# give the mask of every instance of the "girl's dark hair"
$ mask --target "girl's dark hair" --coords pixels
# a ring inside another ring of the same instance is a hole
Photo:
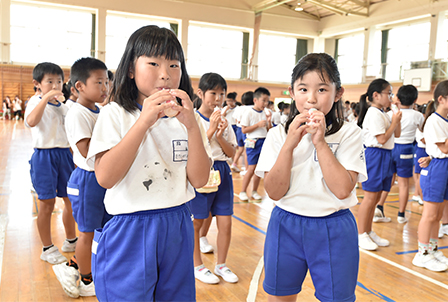
[[[71,92],[72,83],[69,79],[69,81],[63,84],[63,86],[62,91],[65,99],[68,100],[70,97],[72,93]],[[74,101],[76,101],[75,99]]]
[[[366,93],[362,95],[361,95],[359,103],[360,105],[359,115],[358,120],[358,126],[362,128],[362,124],[369,106],[368,102],[367,104],[367,98],[371,103],[373,100],[373,93],[375,92],[380,93],[389,86],[390,86],[390,83],[384,79],[380,78],[372,81],[369,85]]]
[[[204,93],[209,90],[220,88],[224,90],[225,92],[227,89],[227,84],[224,78],[220,75],[216,73],[207,73],[202,76],[201,76],[198,87]]]
[[[138,90],[134,79],[129,78],[129,73],[134,67],[135,62],[140,56],[155,57],[164,57],[169,60],[177,60],[180,62],[181,74],[179,89],[185,91],[191,99],[193,96],[193,90],[189,76],[186,70],[184,54],[181,45],[176,36],[171,30],[153,25],[149,25],[141,28],[134,32],[130,37],[127,43],[126,48],[115,73],[114,82],[110,96],[111,101],[117,102],[121,106],[127,111],[131,113],[139,109],[138,108],[136,100],[138,96]]]
[[[404,85],[399,88],[399,89],[397,93],[397,97],[402,105],[405,106],[410,106],[417,100],[418,96],[418,91],[416,87],[412,85]]]
[[[340,75],[336,62],[331,56],[325,53],[310,53],[301,58],[293,69],[291,80],[291,87],[293,88],[296,81],[303,78],[306,73],[312,71],[316,71],[320,76],[321,80],[325,82],[327,78],[330,82],[335,84],[337,92],[342,88],[341,84]],[[342,101],[340,100],[333,103],[331,110],[326,115],[327,130],[325,134],[327,136],[336,133],[344,124]],[[297,108],[294,100],[291,104],[290,114],[284,128],[288,133],[289,126],[295,117],[300,113]],[[327,126],[331,125],[331,127]]]
[[[448,80],[445,80],[438,83],[435,88],[434,91],[433,95],[434,99],[427,104],[425,114],[425,118],[424,122],[422,126],[422,132],[429,116],[436,111],[439,104],[439,100],[438,102],[439,97],[447,97],[448,95]]]
[[[434,100],[430,100],[432,101],[429,101],[426,107],[425,116],[425,118],[421,128],[422,133],[423,132],[426,122],[429,116],[436,111],[436,105]]]
[[[253,98],[254,100],[254,93],[252,91],[248,91],[244,93],[241,98],[242,104],[247,106],[248,105],[254,105]]]
[[[236,100],[237,94],[236,92],[232,92],[227,94],[227,98],[231,99]]]

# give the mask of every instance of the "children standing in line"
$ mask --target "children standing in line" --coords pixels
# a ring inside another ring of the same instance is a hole
[[[243,156],[245,167],[245,171],[240,171],[240,169],[235,169],[235,167],[231,167],[234,172],[240,172],[240,175],[244,176],[248,169],[247,156],[245,150],[245,143],[246,135],[242,131],[241,120],[242,116],[246,110],[250,110],[254,105],[253,100],[254,100],[252,91],[248,91],[243,94],[241,98],[242,106],[239,106],[235,109],[234,118],[236,121],[237,130],[236,132],[237,144],[238,144],[236,152],[233,161],[236,166],[242,154]]]
[[[195,284],[193,260],[194,240],[194,230],[191,214],[186,203],[195,196],[194,189],[202,187],[207,183],[210,174],[211,160],[206,151],[207,139],[204,131],[197,122],[191,99],[193,95],[191,83],[185,65],[183,50],[176,36],[171,30],[154,26],[144,26],[131,35],[115,75],[109,104],[103,108],[94,129],[87,158],[90,167],[95,167],[95,173],[99,184],[107,189],[104,201],[107,212],[113,216],[102,229],[96,230],[92,247],[92,269],[97,299],[103,301],[195,301]]]
[[[85,163],[93,130],[100,111],[96,104],[104,101],[108,94],[109,85],[106,65],[100,60],[88,57],[77,60],[71,68],[71,81],[79,96],[77,102],[73,104],[66,117],[65,126],[69,142],[73,151],[74,161],[77,167],[71,175],[67,185],[68,195],[72,205],[74,218],[78,225],[79,235],[75,253],[70,262],[53,266],[54,271],[64,290],[70,297],[75,298],[79,296],[95,296],[95,290],[91,270],[91,257],[92,243],[95,229],[102,227],[111,217],[105,210],[103,201],[106,190],[97,183],[94,170]],[[80,275],[79,287],[77,281]]]
[[[34,151],[30,161],[31,167],[30,173],[33,186],[38,196],[40,206],[37,219],[37,225],[43,246],[43,250],[40,258],[52,264],[58,264],[68,261],[52,243],[51,228],[51,219],[55,204],[55,196],[63,198],[65,206],[63,212],[62,218],[65,229],[66,238],[61,249],[64,252],[74,252],[77,240],[75,222],[72,213],[71,203],[67,195],[67,182],[74,167],[72,156],[64,125],[64,121],[68,108],[62,103],[63,99],[62,86],[64,75],[62,69],[56,64],[45,62],[37,65],[33,70],[33,83],[39,93],[31,98],[26,108],[25,115],[25,125],[31,128]]]
[[[420,184],[423,194],[424,205],[421,219],[418,226],[418,251],[412,262],[415,266],[427,268],[432,271],[446,271],[448,268],[448,260],[438,248],[438,240],[439,222],[442,217],[444,209],[448,199],[448,109],[448,81],[446,80],[438,83],[434,91],[434,103],[426,109],[429,116],[424,123],[423,128],[427,154],[433,158],[427,167],[421,170]]]
[[[205,283],[214,284],[218,283],[219,279],[216,275],[221,276],[225,281],[233,283],[238,281],[238,278],[225,264],[230,244],[233,208],[233,187],[232,174],[229,166],[227,160],[233,157],[235,152],[236,140],[235,134],[225,118],[221,117],[221,111],[214,108],[220,107],[224,98],[227,87],[226,81],[219,74],[213,73],[207,73],[202,76],[199,82],[198,96],[202,99],[202,104],[197,111],[201,118],[200,121],[207,132],[207,136],[210,142],[214,162],[213,166],[214,170],[220,172],[221,183],[216,192],[210,193],[202,193],[196,192],[196,197],[189,202],[190,208],[195,218],[194,222],[195,234],[194,264],[195,268],[195,278]],[[217,263],[214,270],[215,275],[208,269],[204,266],[201,258],[199,236],[204,220],[208,218],[210,213],[216,217],[218,229],[217,242]]]
[[[259,87],[254,92],[254,106],[250,110],[246,110],[242,116],[241,121],[242,129],[242,133],[246,134],[245,144],[248,164],[248,169],[243,178],[241,191],[238,198],[242,201],[248,201],[247,188],[252,178],[253,178],[253,190],[251,196],[252,200],[260,201],[261,197],[257,191],[260,181],[260,177],[254,174],[255,168],[265,139],[268,131],[271,127],[271,116],[267,117],[264,110],[268,103],[270,95],[270,93],[265,87]]]
[[[394,141],[394,147],[392,151],[392,172],[396,173],[398,181],[399,197],[399,209],[397,219],[398,223],[405,223],[408,221],[405,215],[406,206],[409,198],[409,179],[413,177],[414,151],[414,145],[416,130],[423,125],[424,117],[421,113],[413,109],[414,104],[417,100],[418,96],[418,91],[416,87],[412,85],[405,85],[400,87],[397,93],[397,97],[399,101],[399,108],[402,114],[401,125],[401,132],[400,137],[396,137]],[[382,199],[375,210],[374,219],[374,223],[376,217],[385,218],[384,211],[384,206],[385,198]],[[393,115],[393,109],[387,113],[391,119]]]
[[[361,130],[355,124],[343,122],[341,98],[344,93],[336,63],[328,54],[318,54],[312,53],[305,56],[298,62],[293,71],[289,91],[294,101],[291,107],[291,114],[286,124],[278,126],[269,131],[256,169],[258,175],[265,178],[264,184],[269,197],[275,201],[276,205],[272,212],[267,232],[264,250],[265,276],[263,287],[269,295],[268,301],[296,301],[297,294],[301,291],[302,284],[309,268],[316,291],[315,296],[322,301],[354,301],[358,270],[359,256],[356,221],[349,208],[357,204],[357,199],[353,189],[357,181],[366,180],[366,170],[361,139]]]
[[[392,86],[385,79],[376,79],[370,83],[366,94],[363,94],[360,99],[361,106],[358,124],[362,128],[363,138],[363,142],[366,148],[365,153],[368,176],[368,180],[361,185],[364,191],[364,197],[358,211],[359,247],[368,250],[375,250],[380,246],[389,246],[389,241],[378,236],[372,229],[372,225],[375,208],[381,197],[382,191],[389,192],[391,187],[392,175],[391,165],[392,163],[392,150],[394,146],[394,135],[399,138],[401,130],[401,126],[400,122],[402,115],[401,111],[394,112],[391,121],[388,115],[384,112],[384,108],[390,106],[393,97],[392,90]],[[367,99],[372,103],[368,109],[367,103]]]

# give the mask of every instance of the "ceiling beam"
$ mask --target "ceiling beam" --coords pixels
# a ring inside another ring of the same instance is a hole
[[[329,4],[323,2],[319,0],[307,0],[308,3],[312,3],[315,4],[315,5],[326,9],[341,15],[356,15],[361,16],[368,17],[368,14],[351,11],[346,10],[346,9]]]
[[[357,0],[347,0],[358,5],[362,7],[367,8],[369,7],[369,4],[365,2]]]
[[[286,3],[294,1],[295,0],[265,0],[254,5],[252,8],[256,14],[264,11],[281,5]]]
[[[318,16],[305,11],[297,11],[296,12],[295,7],[297,7],[290,4],[283,4],[282,6],[290,10],[294,10],[295,13],[308,17],[314,20],[320,20],[320,17]]]

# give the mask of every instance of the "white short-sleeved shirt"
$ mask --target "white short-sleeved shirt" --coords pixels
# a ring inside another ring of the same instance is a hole
[[[237,106],[236,110],[233,117],[236,121],[236,125],[241,128],[241,120],[243,115],[245,111],[250,109],[253,108],[253,105],[244,105],[242,106]]]
[[[225,110],[226,116],[225,116],[228,121],[229,125],[236,125],[236,121],[234,117],[234,115],[236,111],[239,106],[233,107],[235,108],[231,108],[227,106],[222,109]]]
[[[424,137],[423,132],[418,128],[417,127],[415,135],[416,136],[417,146],[420,148],[426,149],[424,148],[426,148],[426,144],[424,144],[422,140]]]
[[[362,126],[362,132],[363,142],[366,147],[375,147],[390,150],[392,150],[394,146],[394,135],[391,135],[388,141],[384,144],[379,143],[376,137],[378,135],[385,134],[387,130],[391,125],[391,121],[388,115],[384,111],[379,109],[375,107],[370,107],[367,111]]]
[[[249,109],[244,111],[241,120],[241,126],[246,126],[246,127],[254,125],[259,122],[263,120],[267,120],[267,118],[264,110],[260,111],[256,111],[253,107]],[[254,139],[259,138],[265,138],[267,134],[267,128],[265,127],[259,127],[253,131],[249,133],[246,133],[246,137]]]
[[[216,137],[216,131],[212,137],[210,141],[210,145],[212,154],[213,161],[225,161],[229,159],[223,151]],[[229,123],[227,127],[224,131],[223,136],[226,141],[235,147],[237,146],[236,137],[234,131]],[[196,113],[200,115],[200,121],[205,131],[207,131],[210,127],[210,120],[199,112]]]
[[[96,122],[98,118],[100,111],[98,106],[96,112],[78,103],[74,103],[70,110],[68,111],[65,122],[65,126],[67,134],[68,139],[73,152],[73,161],[78,167],[87,171],[95,171],[92,167],[88,166],[86,162],[86,158],[81,154],[76,144],[81,140],[86,138],[88,139],[92,137],[93,130]]]
[[[346,209],[356,205],[358,201],[356,195],[355,188],[348,198],[341,200],[336,197],[326,185],[317,156],[316,150],[311,140],[311,134],[306,134],[294,150],[289,190],[280,200],[274,201],[276,205],[285,210],[299,215],[315,217],[320,217],[327,216],[342,209]],[[353,171],[358,173],[357,181],[360,182],[367,180],[367,174],[364,156],[364,150],[361,139],[361,129],[352,123],[344,123],[343,127],[336,133],[325,137],[325,139],[337,159],[342,165],[347,170]],[[264,177],[264,173],[271,170],[277,159],[287,136],[283,125],[279,125],[269,131],[268,135],[264,143],[258,163],[255,172],[259,177]]]
[[[272,116],[272,120],[271,120],[273,124],[278,125],[281,123],[281,113],[277,111],[273,112]]]
[[[434,158],[448,158],[448,154],[442,152],[436,143],[444,143],[448,138],[448,119],[444,118],[436,112],[432,113],[426,121],[424,129],[424,136],[426,144],[426,153]]]
[[[42,100],[40,96],[32,96],[29,101],[25,113],[25,126],[30,127],[33,141],[33,148],[43,149],[58,148],[69,148],[70,146],[67,137],[64,124],[68,108],[63,104],[58,102],[57,106],[48,102],[41,119],[37,125],[33,127],[31,127],[27,124],[27,117],[36,107]]]
[[[154,125],[150,127],[141,143],[134,160],[126,175],[113,187],[107,190],[104,201],[107,212],[112,215],[174,207],[185,203],[195,197],[195,192],[187,177],[186,167],[188,156],[188,133],[185,127],[176,117],[171,118],[160,118]],[[112,102],[102,108],[97,122],[94,129],[87,158],[87,162],[90,167],[94,167],[95,156],[99,153],[109,150],[120,142],[140,116],[140,111],[130,113],[116,103]],[[206,135],[200,123],[198,123],[207,152],[211,154]]]
[[[414,142],[415,138],[416,129],[422,126],[423,122],[424,122],[424,118],[423,114],[415,110],[407,108],[400,109],[402,113],[401,126],[401,132],[400,137],[394,139],[395,144],[410,144]],[[390,111],[387,114],[391,120],[393,113],[394,112]]]
[[[72,99],[67,99],[65,103],[65,105],[69,108],[71,108],[75,103],[76,105],[76,101],[70,100]]]

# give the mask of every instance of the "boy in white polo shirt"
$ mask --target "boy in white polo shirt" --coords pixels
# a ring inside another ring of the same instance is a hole
[[[71,176],[67,186],[67,191],[73,206],[73,214],[78,225],[79,239],[75,254],[69,262],[53,266],[54,271],[64,290],[71,297],[76,298],[80,296],[95,296],[95,290],[91,270],[91,253],[94,230],[102,227],[112,217],[105,211],[104,200],[106,190],[98,184],[94,170],[86,164],[86,157],[89,149],[91,136],[100,111],[96,104],[101,103],[107,98],[109,87],[109,82],[106,65],[100,60],[91,57],[78,59],[71,68],[71,81],[79,95],[77,102],[73,104],[66,117],[66,128],[68,139],[74,155],[74,161],[77,167]],[[80,274],[81,276],[78,287],[77,283]]]
[[[33,186],[38,196],[40,205],[37,220],[37,225],[43,246],[43,250],[40,258],[52,264],[62,263],[67,260],[52,243],[51,232],[51,218],[54,208],[56,196],[63,198],[65,205],[62,217],[67,240],[63,241],[62,252],[74,252],[77,240],[75,223],[72,213],[71,204],[67,196],[66,188],[69,177],[74,168],[73,159],[64,126],[64,121],[68,108],[61,102],[64,100],[62,90],[64,75],[62,69],[56,64],[45,62],[37,65],[33,70],[33,83],[36,89],[36,94],[28,102],[25,113],[25,125],[31,128],[34,152],[30,161],[31,168],[30,173]]]
[[[241,191],[238,198],[242,201],[248,201],[249,199],[246,191],[252,177],[254,175],[253,186],[253,190],[251,196],[253,200],[261,200],[261,196],[257,192],[258,186],[261,178],[254,174],[255,168],[258,162],[262,147],[268,131],[271,127],[271,116],[267,117],[264,110],[268,104],[270,93],[265,87],[259,87],[254,92],[254,105],[251,109],[244,112],[241,119],[242,132],[247,135],[245,143],[248,165],[248,169],[243,178]]]
[[[397,220],[400,223],[406,223],[407,219],[404,214],[409,197],[409,180],[413,175],[414,153],[414,145],[416,130],[422,127],[424,120],[423,114],[413,109],[412,108],[418,97],[418,91],[414,85],[405,85],[400,87],[397,93],[397,97],[400,102],[400,109],[402,113],[401,126],[401,133],[400,137],[396,137],[394,141],[394,147],[392,151],[392,172],[397,174],[399,193],[399,208]],[[386,198],[382,198],[375,210],[374,223],[379,219],[391,220],[385,217],[383,207]],[[391,110],[387,113],[392,118],[393,111]]]

